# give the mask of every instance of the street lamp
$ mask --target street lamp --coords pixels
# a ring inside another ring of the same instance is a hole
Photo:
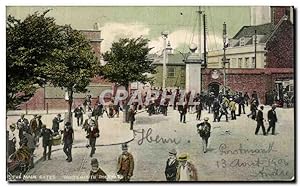
[[[166,86],[166,68],[167,52],[167,47],[166,40],[168,37],[168,31],[165,31],[161,33],[162,37],[164,41],[163,46],[164,50],[163,57],[163,78],[162,82],[163,86],[162,84],[163,90],[164,90]]]

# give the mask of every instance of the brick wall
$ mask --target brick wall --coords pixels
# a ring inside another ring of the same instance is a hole
[[[276,31],[267,43],[266,46],[266,67],[269,68],[293,68],[294,66],[294,33],[293,24],[289,21],[283,21],[283,22]]]
[[[286,15],[287,12],[289,17],[290,15],[289,16],[290,7],[286,6],[272,6],[271,9],[271,18],[272,24],[273,22],[275,26],[285,14]]]
[[[251,96],[252,91],[256,91],[260,99],[260,102],[264,104],[265,102],[265,94],[269,91],[273,90],[275,86],[274,81],[280,79],[293,79],[294,75],[293,69],[291,68],[281,69],[283,68],[270,68],[268,69],[230,69],[226,71],[226,86],[230,88],[233,91],[244,92],[242,93],[248,92],[249,96]],[[220,84],[220,90],[223,86],[223,78],[222,69],[219,71],[220,75],[218,79],[212,79],[211,74],[212,69],[206,69],[201,73],[203,73],[202,77],[203,79],[202,90],[207,91],[209,84],[214,82]]]

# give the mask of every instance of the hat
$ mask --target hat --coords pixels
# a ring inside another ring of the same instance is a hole
[[[231,101],[234,99],[232,98],[228,99]]]
[[[204,121],[208,121],[210,119],[208,117],[204,117]]]
[[[92,166],[96,166],[97,165],[98,167],[99,164],[97,159],[96,158],[92,158],[94,159],[91,159],[91,164]]]
[[[178,158],[179,161],[186,161],[188,156],[186,153],[182,153],[184,154],[181,154]]]
[[[39,115],[41,114],[37,115],[38,118],[43,116]]]
[[[274,104],[273,103],[272,108],[276,108],[276,104]]]
[[[176,155],[177,153],[175,149],[173,149],[169,151],[169,154]]]
[[[33,114],[34,118],[35,117],[39,116],[37,114]]]
[[[61,117],[61,114],[59,113],[58,112],[57,116]]]
[[[67,126],[71,126],[71,123],[70,122],[66,122],[65,126],[66,125]]]
[[[46,129],[46,125],[45,124],[41,126],[43,127],[41,128],[44,128],[45,127]]]
[[[122,144],[122,150],[128,150],[128,145],[126,144]]]
[[[14,123],[10,125],[10,128],[16,128],[16,124]]]

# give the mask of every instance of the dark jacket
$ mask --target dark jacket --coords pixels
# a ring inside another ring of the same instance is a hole
[[[83,114],[84,111],[82,107],[77,107],[76,109],[75,107],[74,114],[76,118],[79,118],[83,116]]]
[[[43,147],[50,146],[52,146],[52,137],[53,133],[50,129],[46,128],[41,130],[41,135],[39,136],[43,137]]]
[[[170,166],[169,163],[169,158],[166,163],[165,174],[167,181],[176,181],[176,177],[178,164],[178,162],[176,159]]]
[[[94,127],[92,131],[91,127],[88,127],[87,132],[87,136],[85,137],[90,139],[93,138],[98,138],[100,136],[99,132],[100,132],[98,128],[96,127]]]
[[[135,116],[136,112],[134,110],[130,109],[128,113],[128,120],[131,121],[135,121]]]
[[[258,110],[256,119],[258,123],[259,122],[263,122],[264,118],[263,117],[263,112],[260,110]]]
[[[277,116],[275,110],[273,111],[272,109],[268,111],[268,119],[269,121],[274,123],[277,122]]]
[[[67,132],[66,128],[64,129],[63,134],[63,142],[66,144],[72,144],[73,142],[74,133],[73,128],[70,127],[70,128]]]
[[[54,131],[58,131],[59,129],[59,123],[63,122],[63,120],[61,119],[57,119],[59,118],[55,117],[52,122],[53,122],[52,128]]]
[[[199,124],[197,124],[197,130],[201,138],[202,137],[210,137],[211,125],[211,124],[207,122],[203,122]]]

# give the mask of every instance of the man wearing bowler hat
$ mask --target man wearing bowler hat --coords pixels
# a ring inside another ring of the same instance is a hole
[[[122,144],[122,151],[123,151],[121,155],[120,155],[118,159],[117,174],[122,175],[122,179],[119,181],[130,181],[130,179],[133,175],[134,165],[134,159],[132,155],[128,151],[128,145],[126,144]]]
[[[177,157],[176,158],[177,153],[175,149],[173,149],[169,151],[169,155],[166,165],[165,172],[166,180],[169,181],[176,181],[176,176],[178,164]]]
[[[92,168],[90,172],[89,181],[90,182],[106,181],[107,176],[106,174],[99,166],[98,160],[95,158],[94,157],[91,161],[91,166]]]
[[[268,116],[269,126],[267,130],[267,135],[272,128],[272,135],[275,135],[275,124],[277,121],[277,117],[275,109],[276,109],[276,105],[272,105],[272,109],[268,111]]]

